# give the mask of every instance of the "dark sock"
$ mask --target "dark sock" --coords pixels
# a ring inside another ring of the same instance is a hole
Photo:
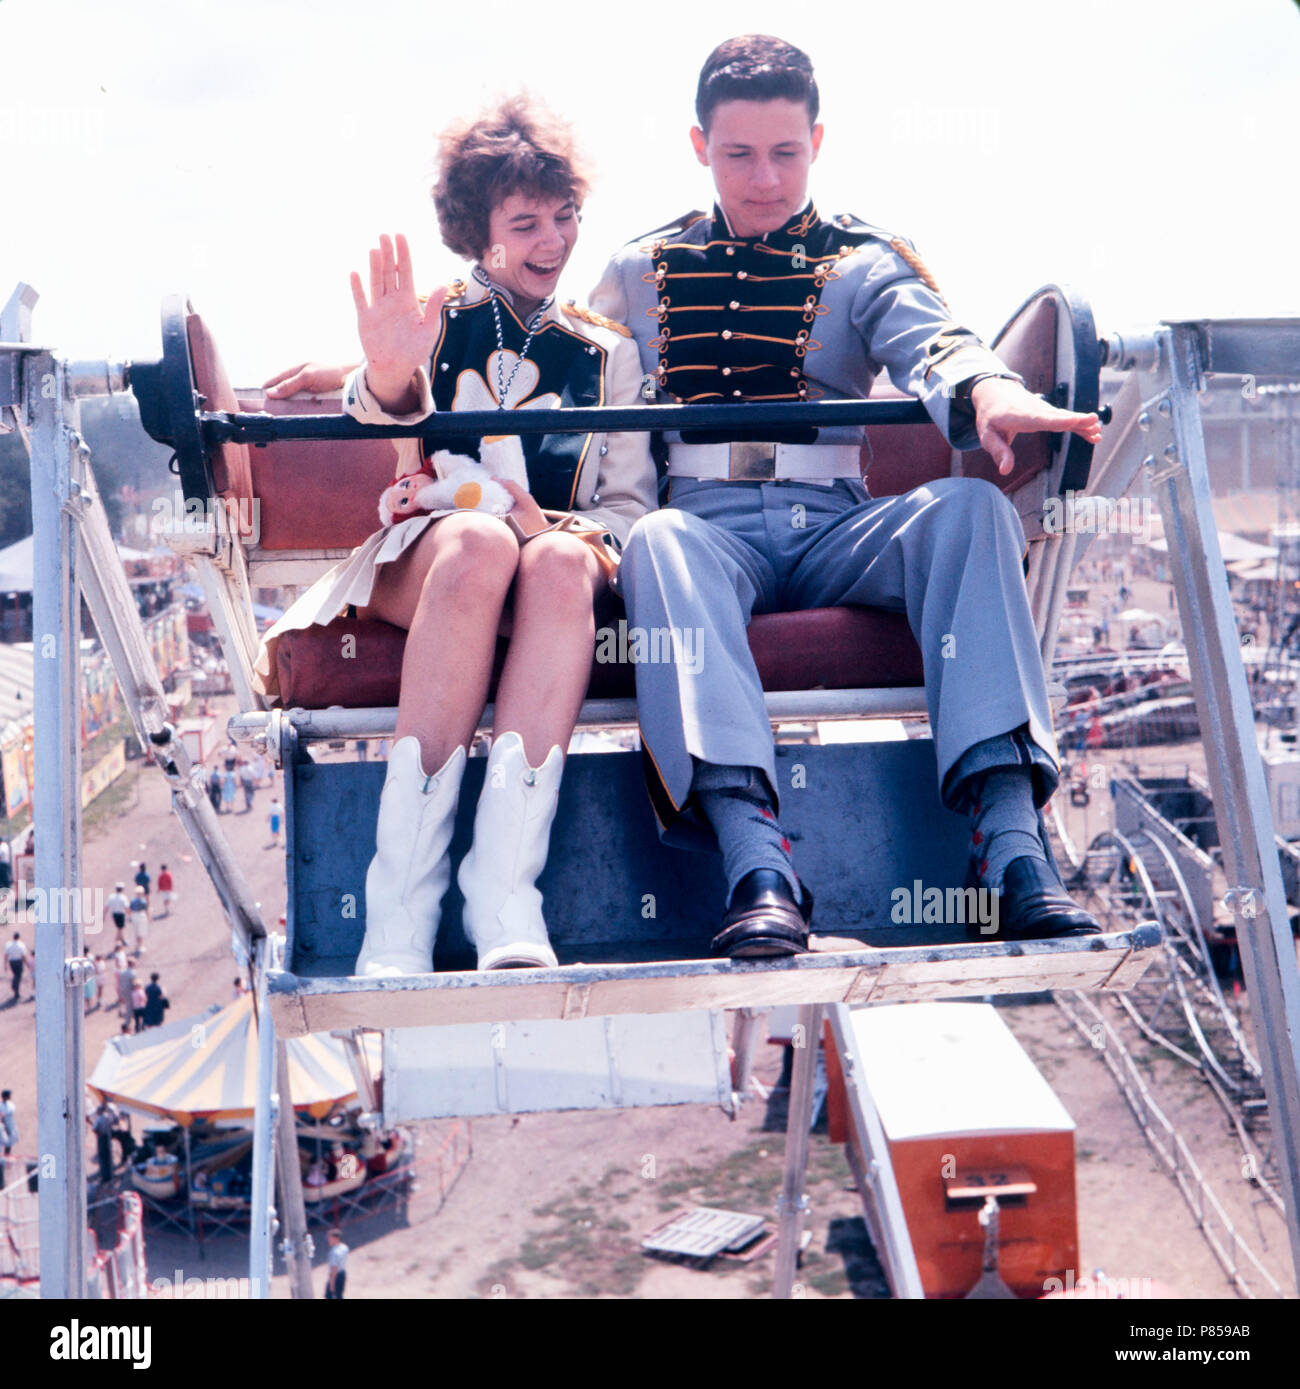
[[[787,880],[797,902],[803,897],[791,860],[790,844],[780,825],[762,776],[748,768],[719,766],[707,763],[699,763],[691,788],[701,809],[714,830],[723,856],[728,906],[738,882],[753,869],[766,868],[780,872]]]
[[[974,784],[970,808],[972,827],[972,856],[982,887],[1000,891],[1006,867],[1016,858],[1027,856],[1047,862],[1039,835],[1038,819],[1033,802],[1031,774],[1028,768],[995,768]]]

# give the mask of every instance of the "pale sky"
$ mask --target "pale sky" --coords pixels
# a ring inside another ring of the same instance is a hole
[[[695,162],[687,137],[698,68],[716,42],[742,31],[777,33],[811,53],[821,88],[826,137],[810,188],[822,213],[848,211],[913,239],[959,319],[990,338],[1026,295],[1048,281],[1074,284],[1090,297],[1102,332],[1178,317],[1300,315],[1296,133],[1300,126],[1300,20],[1293,0],[1097,0],[1084,6],[1013,0],[799,6],[765,0],[653,8],[625,1],[536,5],[490,0],[467,5],[328,0],[0,0],[0,301],[21,278],[39,290],[35,339],[71,356],[157,358],[161,295],[183,291],[208,321],[235,384],[250,384],[305,357],[347,361],[358,354],[348,276],[383,231],[408,233],[418,277],[430,287],[463,271],[440,243],[427,194],[435,131],[496,95],[524,85],[572,120],[599,173],[561,293],[583,299],[616,246],[712,198],[709,173]]]

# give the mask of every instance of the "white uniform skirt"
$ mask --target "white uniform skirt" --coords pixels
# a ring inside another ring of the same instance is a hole
[[[336,564],[307,589],[264,635],[254,667],[254,687],[271,699],[279,697],[276,649],[279,640],[286,632],[332,623],[351,604],[360,607],[369,604],[378,567],[395,560],[417,541],[434,522],[455,512],[445,510],[408,518],[373,533],[347,557]]]

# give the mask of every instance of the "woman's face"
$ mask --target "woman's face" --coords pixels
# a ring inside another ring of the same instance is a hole
[[[493,208],[489,222],[489,247],[482,259],[483,267],[495,282],[526,303],[536,303],[554,294],[561,273],[576,242],[578,230],[578,212],[572,198],[541,198],[514,192]]]

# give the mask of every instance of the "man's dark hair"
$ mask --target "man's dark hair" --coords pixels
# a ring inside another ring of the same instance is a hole
[[[156,983],[159,981],[160,977],[159,973],[153,972],[151,975],[151,982]]]
[[[714,109],[721,103],[732,100],[764,101],[782,99],[804,102],[808,110],[810,125],[816,123],[819,110],[819,95],[810,57],[799,49],[781,39],[766,35],[744,35],[724,41],[707,58],[700,74],[696,97],[696,114],[699,125],[707,133]]]

